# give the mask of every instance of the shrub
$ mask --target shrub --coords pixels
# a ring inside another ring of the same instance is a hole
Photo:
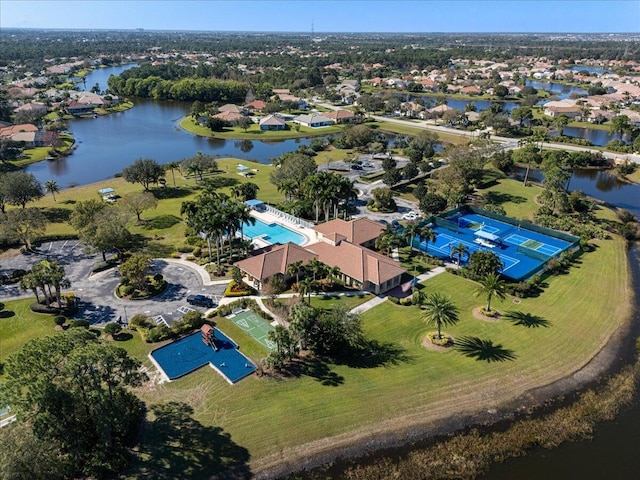
[[[145,337],[145,341],[148,343],[153,343],[162,341],[167,339],[171,337],[171,331],[165,324],[161,324],[157,326],[152,328],[151,328],[146,332]]]
[[[190,255],[187,255],[185,259],[188,261],[194,261],[196,257],[194,255],[188,254]]]
[[[115,322],[110,322],[105,326],[104,330],[105,334],[113,336],[117,335],[122,329],[121,325]]]
[[[158,273],[153,276],[153,281],[155,281],[157,283],[162,283],[164,279],[163,275],[159,273]]]
[[[56,325],[61,326],[65,324],[66,320],[67,320],[65,316],[59,315],[54,317],[54,321]]]
[[[121,285],[119,288],[121,297],[122,296],[129,296],[133,294],[135,290],[133,286],[131,285]]]
[[[172,258],[181,258],[181,253],[177,251],[175,251],[170,254],[171,259]]]
[[[399,300],[399,304],[403,306],[409,306],[413,305],[413,301],[411,297],[406,297]]]
[[[135,330],[148,328],[153,325],[150,320],[146,315],[142,314],[135,314],[131,319],[129,323],[129,328]]]
[[[70,328],[86,328],[88,329],[90,325],[90,322],[84,319],[78,319],[73,321],[72,321],[70,325]]]
[[[250,287],[243,283],[238,285],[235,281],[231,281],[225,290],[224,295],[226,297],[235,297],[246,296],[254,294],[255,290],[251,287]]]
[[[388,296],[388,298],[391,302],[395,304],[399,304],[400,303],[400,299],[396,297],[392,296]]]
[[[202,251],[201,247],[198,246],[194,248],[193,247],[192,254],[195,257],[200,257],[202,253]]]

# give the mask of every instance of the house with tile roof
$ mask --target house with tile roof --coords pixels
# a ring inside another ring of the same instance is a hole
[[[298,124],[309,127],[314,128],[329,126],[333,124],[333,120],[321,114],[314,113],[312,114],[306,114],[300,115],[294,118],[293,121]]]
[[[337,124],[342,123],[347,123],[352,121],[355,119],[355,115],[352,111],[340,109],[334,111],[323,113],[324,116],[332,120]]]
[[[260,130],[266,131],[269,130],[286,130],[286,123],[283,117],[277,114],[273,114],[265,117],[261,118],[259,122]]]
[[[289,265],[299,261],[305,266],[312,258],[318,257],[313,253],[308,251],[304,248],[290,242],[283,245],[272,245],[253,252],[253,256],[237,262],[234,265],[242,271],[252,284],[256,288],[260,289],[268,279],[276,275],[281,275],[286,279],[289,277],[288,272]]]
[[[358,218],[351,221],[337,219],[314,227],[317,242],[301,247],[291,243],[270,247],[254,252],[254,256],[235,263],[258,289],[267,279],[276,274],[281,274],[287,278],[287,269],[292,262],[301,261],[305,264],[313,257],[329,266],[340,269],[340,280],[351,287],[380,294],[400,285],[402,276],[406,271],[394,260],[371,250],[368,246],[372,246],[375,240],[384,229],[382,224],[366,218]]]

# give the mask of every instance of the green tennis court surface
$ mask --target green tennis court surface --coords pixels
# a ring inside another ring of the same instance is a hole
[[[240,328],[246,333],[257,341],[262,345],[271,350],[275,349],[275,344],[267,338],[269,331],[275,329],[267,321],[259,317],[254,313],[250,311],[245,311],[234,316],[228,317],[230,321]]]
[[[535,250],[544,245],[544,244],[538,241],[533,240],[529,239],[521,245],[527,248]]]

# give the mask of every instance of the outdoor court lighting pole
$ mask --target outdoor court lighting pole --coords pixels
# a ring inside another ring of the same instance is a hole
[[[124,313],[125,321],[125,325],[126,323],[127,327],[129,322],[128,322],[126,306],[125,304],[124,309]]]

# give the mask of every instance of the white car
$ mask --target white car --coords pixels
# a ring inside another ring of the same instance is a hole
[[[421,215],[413,211],[411,211],[406,213],[402,216],[403,221],[404,220],[415,220],[419,218],[420,216]]]

